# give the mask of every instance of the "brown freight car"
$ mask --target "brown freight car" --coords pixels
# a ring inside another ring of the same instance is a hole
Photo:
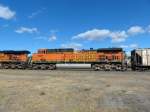
[[[14,69],[18,69],[16,68],[20,69],[23,69],[27,67],[28,65],[27,66],[28,62],[28,54],[31,52],[27,51],[16,51],[9,50],[5,51],[0,51],[0,68],[9,69],[9,68]]]
[[[33,54],[32,57],[32,68],[37,69],[56,69],[56,64],[65,63],[80,63],[91,64],[91,68],[95,69],[96,70],[124,70],[126,69],[126,65],[124,61],[125,56],[124,52],[122,48],[104,48],[93,50],[95,49],[85,50],[74,51],[74,49],[67,48],[69,49],[42,49],[38,50],[38,52]]]

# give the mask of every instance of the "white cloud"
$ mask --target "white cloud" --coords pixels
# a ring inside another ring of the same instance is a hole
[[[15,17],[16,12],[11,10],[10,9],[10,8],[6,6],[0,5],[0,18],[2,18],[8,20],[9,20]]]
[[[112,40],[112,42],[120,42],[125,41],[125,40],[128,36],[125,31],[116,31],[114,32],[107,29],[92,29],[94,30],[90,30],[83,33],[81,33],[73,37],[72,39],[81,39],[94,40],[98,40],[107,38],[111,38]]]
[[[121,42],[125,41],[128,36],[125,31],[118,31],[116,32],[112,32],[110,36],[112,38],[112,42]]]
[[[82,44],[76,43],[70,43],[68,44],[62,44],[61,47],[64,48],[69,48],[80,49],[82,46]]]
[[[92,40],[103,39],[109,36],[110,35],[110,31],[106,29],[98,30],[100,29],[92,29],[94,30],[90,30],[83,33],[81,33],[73,37],[73,39],[83,39]]]
[[[132,36],[137,36],[139,34],[144,34],[148,32],[150,33],[150,25],[146,28],[144,28],[140,26],[133,26],[126,30],[120,30],[112,31],[108,29],[94,29],[86,31],[87,32],[80,33],[72,37],[72,39],[77,39],[92,40],[99,40],[106,39],[110,38],[112,43],[117,42],[122,42],[126,41],[126,39]]]
[[[49,41],[53,41],[57,39],[58,38],[54,35],[53,35],[49,37],[48,40]]]
[[[140,26],[133,26],[129,28],[127,32],[128,32],[129,35],[134,35],[141,34],[145,32],[143,28]]]
[[[37,33],[38,31],[38,29],[36,28],[32,28],[24,27],[20,27],[20,28],[15,31],[15,32],[20,34],[25,33]]]

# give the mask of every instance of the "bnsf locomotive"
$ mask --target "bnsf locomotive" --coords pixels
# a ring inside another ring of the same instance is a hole
[[[126,69],[125,58],[125,54],[122,48],[105,48],[97,49],[83,50],[75,51],[75,50],[71,48],[66,48],[68,49],[39,49],[37,52],[32,54],[31,58],[28,57],[29,51],[0,51],[0,68],[10,69],[8,68],[15,69],[24,69],[28,68],[33,69],[42,69],[44,70],[49,69],[51,70],[56,69],[56,64],[73,63],[81,64],[82,63],[87,64],[91,64],[91,68],[95,69],[96,70],[124,70]]]
[[[39,49],[38,52],[33,54],[32,57],[32,68],[35,69],[56,69],[56,64],[67,63],[78,63],[91,64],[91,67],[96,70],[125,70],[126,66],[125,67],[124,57],[125,59],[125,54],[122,48],[102,48],[104,49],[100,49],[94,50],[95,49],[86,50],[74,51],[74,49]]]
[[[10,50],[12,51],[0,51],[0,68],[9,69],[9,68],[16,69],[14,68],[23,69],[27,68],[28,58],[28,54],[31,52],[27,51],[14,51]]]

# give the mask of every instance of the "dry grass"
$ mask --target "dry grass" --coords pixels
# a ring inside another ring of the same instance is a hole
[[[142,76],[141,73],[135,73],[129,72],[130,73],[123,72],[125,73],[117,72],[105,72],[83,71],[51,71],[53,72],[47,71],[26,71],[0,70],[0,112],[149,112],[150,110],[150,77],[149,73],[144,73]]]

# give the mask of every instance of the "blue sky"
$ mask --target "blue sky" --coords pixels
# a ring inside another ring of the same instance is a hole
[[[19,50],[23,49],[27,49],[34,52],[39,48],[49,48],[72,47],[78,49],[100,48],[105,47],[123,47],[127,51],[138,47],[143,48],[150,47],[149,42],[150,44],[150,0],[0,0],[0,50],[10,49]]]

